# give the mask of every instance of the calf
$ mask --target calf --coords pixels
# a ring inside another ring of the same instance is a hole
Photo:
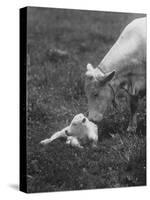
[[[66,143],[72,145],[70,146],[75,146],[81,148],[83,148],[81,144],[83,144],[89,141],[91,142],[93,147],[97,145],[98,137],[98,130],[96,125],[90,121],[82,114],[79,114],[75,116],[71,122],[71,124],[62,130],[55,133],[49,138],[41,141],[40,144],[46,145],[59,138],[66,138]]]

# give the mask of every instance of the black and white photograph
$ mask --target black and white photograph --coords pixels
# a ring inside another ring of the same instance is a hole
[[[147,26],[146,14],[142,13],[132,13],[69,9],[32,7],[28,7],[20,9],[20,114],[20,189],[25,192],[30,193],[65,191],[128,187],[135,186],[146,186],[146,72]]]

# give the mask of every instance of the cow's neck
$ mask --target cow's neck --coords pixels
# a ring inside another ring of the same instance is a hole
[[[119,91],[119,89],[124,89],[129,93],[131,94],[134,93],[133,88],[134,88],[134,84],[136,84],[139,80],[144,79],[145,79],[146,69],[146,64],[144,61],[140,61],[142,62],[138,64],[139,65],[132,63],[132,65],[125,65],[123,64],[118,67],[107,66],[101,63],[97,68],[98,69],[99,69],[105,74],[109,73],[113,71],[115,71],[115,75],[113,79],[110,84],[111,84],[114,89],[115,93],[117,91]]]
[[[101,66],[100,64],[97,68],[98,71],[98,69],[105,74],[109,73],[113,71],[115,71],[115,78],[114,76],[113,80],[110,81],[109,85],[112,87],[113,91],[115,94],[119,92],[120,89],[124,89],[128,92],[130,92],[129,89],[129,84],[128,75],[129,71],[127,70],[121,70],[119,71],[118,69],[111,67],[112,66],[106,67],[106,66],[101,64]]]
[[[101,71],[105,74],[106,73],[108,73],[114,70],[115,70],[113,66],[112,68],[112,65],[109,66],[102,63],[100,63],[97,68],[101,70],[99,71]]]

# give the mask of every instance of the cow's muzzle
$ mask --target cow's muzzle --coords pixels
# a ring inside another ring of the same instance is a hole
[[[100,122],[103,118],[103,114],[95,113],[91,113],[93,114],[89,113],[88,118],[89,120],[95,123],[96,123]]]

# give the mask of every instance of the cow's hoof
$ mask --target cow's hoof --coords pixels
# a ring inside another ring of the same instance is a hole
[[[92,145],[92,149],[98,149],[98,148],[97,144],[93,143]]]
[[[127,132],[134,133],[136,132],[136,128],[138,127],[130,126],[127,128]]]

